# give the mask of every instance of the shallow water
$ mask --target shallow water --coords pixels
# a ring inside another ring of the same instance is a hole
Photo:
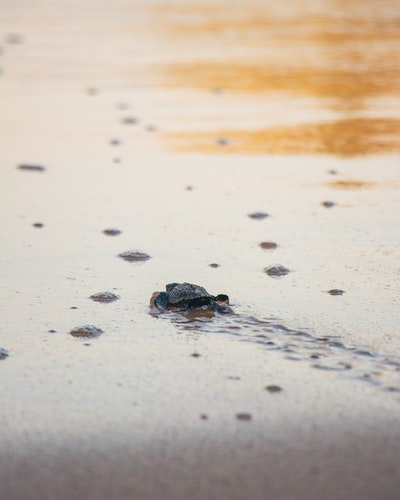
[[[342,430],[356,436],[354,448],[367,441],[378,458],[373,439],[376,428],[385,435],[389,459],[397,454],[400,379],[399,236],[400,190],[399,126],[398,17],[394,2],[302,2],[287,6],[265,1],[237,2],[101,2],[3,1],[0,23],[1,183],[0,379],[4,382],[0,398],[1,464],[11,492],[18,456],[44,448],[44,462],[66,448],[79,455],[80,445],[129,450],[162,442],[167,454],[179,446],[196,449],[198,439],[210,440],[210,447],[236,444],[237,426],[251,426],[239,437],[241,449],[250,450],[261,437],[285,441],[294,433],[306,447],[317,427],[323,455],[329,464],[329,445]],[[200,284],[213,294],[228,293],[234,314],[200,318],[170,313],[155,316],[148,313],[151,294],[176,280]],[[92,325],[103,332],[98,337],[75,337],[68,332],[81,325]],[[281,265],[291,272],[277,277],[264,270]],[[382,474],[390,491],[396,478]],[[35,482],[42,472],[31,465]],[[280,386],[276,394],[265,387]]]

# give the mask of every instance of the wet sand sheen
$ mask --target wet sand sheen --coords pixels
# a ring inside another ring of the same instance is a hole
[[[212,133],[184,131],[169,135],[178,151],[213,153],[276,154],[330,154],[342,156],[394,153],[399,152],[399,120],[392,117],[400,96],[400,59],[397,47],[400,40],[400,21],[393,2],[385,2],[386,11],[376,2],[370,2],[367,9],[361,9],[359,2],[349,2],[344,9],[341,1],[329,2],[330,17],[317,9],[305,17],[293,5],[288,11],[251,1],[245,14],[235,4],[231,5],[223,2],[217,6],[192,2],[178,12],[164,12],[166,22],[160,29],[171,44],[189,44],[197,58],[192,56],[190,60],[171,60],[157,71],[165,88],[182,88],[233,95],[241,102],[247,99],[258,99],[261,104],[273,102],[276,96],[282,99],[282,113],[296,116],[296,103],[306,97],[318,100],[316,107],[332,110],[332,121],[273,127],[269,125],[255,130],[250,128],[218,129],[215,133],[226,141],[223,149],[213,144]],[[221,59],[214,46],[222,47],[227,55]],[[208,115],[211,124],[218,112],[210,109]],[[389,105],[378,102],[386,98]],[[203,52],[199,49],[203,44],[206,48]],[[310,107],[310,116],[316,110]]]
[[[389,153],[400,153],[400,119],[370,119],[355,118],[339,120],[329,123],[314,123],[295,126],[288,126],[255,130],[220,130],[213,132],[186,132],[165,134],[167,141],[174,145],[175,151],[220,154],[238,153],[243,154],[281,154],[285,155],[302,154],[328,154],[346,157],[361,155]],[[225,143],[221,144],[217,138],[224,137]]]
[[[299,67],[288,65],[284,60],[280,67],[268,67],[268,62],[258,63],[240,62],[233,60],[228,62],[224,61],[217,61],[171,64],[164,68],[164,84],[168,87],[191,87],[209,90],[218,87],[229,92],[252,93],[286,92],[289,97],[305,95],[334,99],[339,101],[337,106],[340,110],[340,102],[347,99],[355,99],[359,100],[384,95],[400,96],[400,78],[398,68],[393,67],[393,62],[380,68],[379,63],[370,68],[340,68],[341,64],[337,61],[338,68],[325,68],[326,61],[321,61],[321,66],[312,67],[306,66]]]

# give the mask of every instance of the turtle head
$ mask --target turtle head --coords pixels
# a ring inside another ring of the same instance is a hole
[[[214,297],[214,301],[218,303],[227,304],[229,304],[229,299],[228,295],[224,294],[218,294],[218,295]]]

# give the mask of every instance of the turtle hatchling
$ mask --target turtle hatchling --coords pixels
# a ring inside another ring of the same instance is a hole
[[[163,311],[169,310],[176,311],[215,311],[219,313],[231,313],[233,312],[229,305],[229,297],[225,294],[219,294],[214,296],[207,292],[206,289],[198,285],[185,282],[186,283],[174,283],[166,284],[166,292],[154,292],[150,300],[150,307]]]

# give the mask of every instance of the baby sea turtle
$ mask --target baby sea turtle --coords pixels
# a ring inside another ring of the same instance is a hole
[[[229,306],[229,297],[225,294],[218,294],[216,297],[210,294],[201,286],[184,282],[186,283],[174,283],[166,284],[166,292],[154,292],[150,301],[150,307],[154,307],[161,311],[169,310],[182,311],[200,310],[207,311],[215,311],[221,313],[230,313],[233,311]]]

